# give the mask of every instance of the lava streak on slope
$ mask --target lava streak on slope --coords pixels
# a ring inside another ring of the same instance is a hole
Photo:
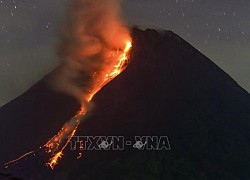
[[[53,169],[58,162],[58,160],[62,157],[63,153],[63,151],[67,146],[71,138],[74,136],[78,126],[80,123],[82,118],[83,118],[87,111],[84,104],[82,104],[81,112],[80,110],[77,114],[77,115],[68,122],[64,124],[64,125],[57,135],[55,136],[50,140],[48,142],[44,147],[45,147],[47,153],[52,153],[52,157],[47,164],[48,165]],[[101,78],[96,81],[98,82],[91,93],[90,93],[88,98],[88,102],[90,102],[96,93],[104,86],[116,77],[127,67],[129,58],[129,54],[132,46],[131,40],[127,40],[125,49],[121,52],[117,51],[111,53],[109,57],[113,62],[112,61],[113,66],[108,69],[105,69],[103,73],[105,75]]]

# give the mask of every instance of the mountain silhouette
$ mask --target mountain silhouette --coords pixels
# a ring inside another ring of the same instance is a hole
[[[171,147],[168,151],[162,150],[156,151],[138,150],[128,146],[122,151],[87,151],[79,161],[69,155],[75,153],[67,148],[65,156],[55,173],[46,179],[97,179],[250,179],[250,95],[243,89],[227,74],[205,56],[176,34],[170,31],[141,30],[134,28],[132,32],[133,40],[133,46],[130,63],[125,71],[100,91],[93,100],[95,106],[77,132],[79,136],[123,136],[127,139],[132,139],[136,136],[167,136]],[[29,147],[39,146],[38,142],[46,142],[47,138],[53,136],[63,123],[79,109],[79,105],[74,99],[52,91],[46,86],[46,78],[24,94],[0,109],[1,126],[10,128],[14,122],[21,125],[13,125],[16,129],[15,135],[20,136],[19,148],[21,152]],[[20,135],[18,128],[24,128],[32,137],[22,146],[24,135]],[[5,138],[4,133],[2,142],[9,143]],[[32,130],[27,128],[35,126]]]

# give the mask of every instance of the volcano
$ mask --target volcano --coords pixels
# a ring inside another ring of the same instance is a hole
[[[82,124],[77,133],[82,136],[123,136],[130,139],[136,136],[167,136],[171,147],[170,151],[141,151],[131,148],[126,148],[122,151],[97,151],[83,152],[83,157],[77,161],[69,156],[74,153],[68,148],[65,154],[65,158],[54,172],[48,173],[43,178],[38,168],[32,171],[29,159],[17,165],[9,171],[20,175],[24,172],[29,175],[40,174],[37,179],[155,179],[250,179],[250,94],[243,89],[227,74],[206,57],[184,40],[171,31],[142,30],[134,28],[132,32],[133,44],[130,63],[125,71],[102,89],[93,99],[94,107]],[[0,137],[2,145],[0,161],[5,161],[36,148],[42,145],[60,129],[63,123],[73,116],[79,110],[80,105],[75,99],[49,89],[46,82],[52,75],[48,75],[25,93],[0,109],[1,127]],[[21,174],[18,166],[22,166]]]

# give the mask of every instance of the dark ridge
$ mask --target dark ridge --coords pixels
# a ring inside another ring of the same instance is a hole
[[[79,103],[74,99],[64,94],[56,92],[52,90],[48,87],[47,82],[48,77],[46,77],[37,83],[26,92],[1,108],[0,111],[0,118],[1,122],[0,129],[0,141],[2,144],[0,152],[0,163],[2,164],[7,161],[12,160],[30,151],[38,148],[45,143],[59,131],[64,123],[70,118],[75,115],[80,107]],[[14,148],[16,150],[10,150]]]

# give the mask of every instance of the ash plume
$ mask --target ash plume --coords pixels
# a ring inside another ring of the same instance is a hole
[[[127,54],[132,45],[129,31],[120,17],[120,0],[73,0],[68,14],[67,21],[59,48],[59,56],[62,61],[61,65],[51,77],[49,82],[52,88],[65,93],[78,99],[82,105],[81,109],[75,116],[65,123],[57,135],[56,135],[44,145],[47,152],[52,154],[52,157],[47,164],[53,169],[54,167],[62,156],[63,151],[75,133],[78,126],[89,109],[89,103],[93,97],[100,89],[123,71],[126,65],[128,58]]]
[[[100,78],[103,80],[104,72],[112,63],[109,58],[111,53],[124,49],[126,45],[126,40],[130,40],[130,34],[121,17],[120,0],[72,0],[67,17],[67,22],[63,30],[61,41],[59,45],[59,57],[61,60],[61,64],[57,71],[53,74],[49,83],[53,89],[66,93],[78,99],[82,103],[86,103],[91,93],[97,84],[101,84]]]

